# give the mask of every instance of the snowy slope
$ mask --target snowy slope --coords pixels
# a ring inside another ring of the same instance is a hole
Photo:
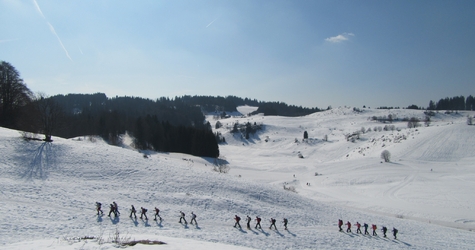
[[[22,140],[16,131],[0,128],[0,248],[11,249],[99,249],[115,248],[110,244],[98,245],[95,241],[72,243],[69,239],[88,235],[108,237],[118,231],[135,239],[161,240],[167,242],[169,249],[189,249],[192,244],[203,244],[203,248],[233,249],[238,246],[260,249],[349,249],[357,246],[367,249],[403,249],[407,248],[426,249],[470,249],[475,243],[474,232],[453,228],[467,226],[469,230],[474,224],[474,196],[470,192],[475,182],[473,171],[473,144],[469,140],[473,128],[463,124],[463,117],[442,116],[428,128],[399,131],[415,137],[399,143],[381,141],[382,135],[393,138],[392,132],[367,133],[356,143],[345,142],[344,134],[360,128],[379,125],[367,120],[368,116],[387,111],[370,111],[361,115],[343,108],[296,118],[254,116],[245,118],[235,117],[220,121],[229,126],[237,120],[264,123],[265,129],[247,141],[220,128],[228,143],[219,149],[231,168],[230,174],[222,174],[212,171],[213,160],[172,153],[153,153],[149,159],[132,149],[110,146],[100,141],[54,139],[54,143]],[[339,218],[354,223],[358,221],[399,228],[400,232],[397,240],[343,233],[338,232],[336,223]],[[159,206],[164,222],[129,219],[127,211],[131,204],[148,208],[148,218],[153,217],[153,207]],[[233,228],[236,213],[244,219],[246,215],[263,217],[263,230],[240,230]],[[102,201],[105,214],[109,203],[116,201],[122,214],[118,219],[95,215],[94,208],[95,201]],[[178,213],[182,209],[188,216],[192,211],[197,214],[199,226],[178,224]],[[379,163],[382,145],[393,153],[393,163]],[[278,218],[278,231],[268,229],[270,217]],[[444,138],[442,143],[460,147],[452,151],[440,144],[435,135]],[[284,231],[281,222],[284,217],[289,219],[289,231]],[[283,190],[283,184],[296,187],[297,193]],[[311,139],[302,143],[302,135],[306,129]],[[321,140],[326,133],[329,137],[328,143]],[[429,148],[423,141],[439,146]],[[303,160],[297,157],[298,151],[303,155]],[[465,139],[462,146],[456,141]],[[216,243],[225,245],[206,245]]]
[[[449,114],[437,113],[429,127],[420,127],[416,129],[407,129],[407,122],[396,122],[392,124],[385,124],[372,121],[368,117],[392,115],[399,118],[412,117],[424,118],[423,112],[416,110],[373,110],[367,109],[362,112],[355,112],[349,108],[339,108],[298,118],[266,117],[231,118],[220,122],[229,126],[219,131],[226,136],[227,145],[221,148],[222,155],[232,162],[237,163],[232,172],[252,179],[277,185],[287,182],[293,182],[301,194],[318,201],[324,201],[397,217],[402,217],[460,228],[475,230],[475,196],[471,191],[475,182],[474,161],[475,144],[473,135],[475,127],[466,125],[466,114],[474,115],[473,111]],[[229,128],[234,122],[245,123],[249,121],[263,124],[265,128],[248,140],[241,139],[241,135],[229,133]],[[361,134],[361,138],[354,143],[347,142],[344,135],[361,129],[363,127],[372,131]],[[392,155],[392,163],[386,164],[381,163],[380,155],[383,150],[389,150]],[[393,125],[399,130],[375,132],[377,126]],[[302,142],[303,131],[309,132],[309,141]],[[303,155],[304,159],[297,158],[298,152]],[[322,140],[327,134],[328,142]],[[316,172],[323,175],[315,176]],[[273,174],[267,175],[270,170]]]

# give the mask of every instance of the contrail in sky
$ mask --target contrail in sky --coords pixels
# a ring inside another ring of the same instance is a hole
[[[61,46],[65,52],[67,57],[72,61],[73,61],[69,55],[68,51],[67,50],[64,46],[61,40],[55,31],[54,27],[48,22],[47,22],[49,26],[51,31],[57,38]]]
[[[218,17],[208,24],[206,27],[207,28],[220,17],[218,15]]]
[[[39,6],[40,5],[38,5],[36,0],[33,0],[34,3],[38,12],[40,13],[43,18],[45,18],[45,17],[42,12]]]
[[[5,40],[0,40],[0,43],[10,42],[20,40],[18,39],[3,39]]]
[[[65,52],[67,57],[72,61],[73,61],[64,45],[63,44],[60,38],[57,34],[53,26],[47,21],[47,23],[49,26],[51,32],[55,35],[59,42],[62,48]],[[46,18],[41,10],[41,9],[38,4],[36,0],[33,0],[34,5],[35,5],[37,10],[44,19],[46,20]]]

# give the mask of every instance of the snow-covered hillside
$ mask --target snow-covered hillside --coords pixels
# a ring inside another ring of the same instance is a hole
[[[475,196],[471,191],[475,182],[475,145],[474,140],[475,126],[466,125],[466,115],[474,116],[474,112],[465,112],[448,114],[438,113],[434,115],[428,128],[421,122],[421,127],[411,129],[407,128],[407,122],[381,123],[368,119],[374,116],[379,117],[391,115],[399,119],[416,117],[423,121],[425,116],[422,110],[377,110],[365,109],[361,112],[356,112],[351,108],[338,108],[304,117],[292,118],[256,116],[244,118],[233,118],[219,121],[229,126],[219,130],[225,137],[228,145],[221,147],[221,154],[236,165],[233,169],[233,174],[239,174],[245,177],[278,186],[285,182],[294,184],[300,194],[318,201],[323,201],[391,216],[408,218],[460,228],[475,230]],[[262,124],[265,129],[257,133],[248,140],[242,139],[241,134],[230,134],[230,127],[236,122],[243,124],[248,122]],[[360,134],[360,139],[350,142],[345,138],[345,134],[350,134],[363,128],[365,132]],[[381,163],[380,153],[386,149],[392,154],[391,163]],[[387,126],[393,126],[394,130],[378,131],[377,127]],[[302,141],[304,131],[308,131],[309,139]],[[323,140],[326,135],[329,141]],[[296,156],[302,154],[303,159]]]
[[[367,132],[354,142],[347,142],[344,135],[361,129],[384,125],[367,119],[372,116],[386,115],[390,112],[398,112],[396,117],[411,116],[423,117],[421,111],[399,110],[367,110],[358,114],[347,108],[339,108],[302,117],[293,118],[256,116],[246,117],[237,116],[219,121],[225,126],[217,130],[226,137],[226,144],[220,146],[222,158],[228,162],[231,170],[227,175],[212,171],[214,160],[173,153],[153,153],[146,159],[143,154],[126,147],[113,147],[102,142],[79,138],[68,140],[55,137],[53,143],[21,140],[19,132],[0,128],[0,249],[103,249],[114,248],[112,244],[98,244],[97,240],[72,240],[76,237],[93,236],[105,239],[112,238],[115,232],[137,240],[145,239],[166,241],[168,249],[189,249],[192,244],[205,248],[236,249],[243,247],[262,249],[352,249],[356,246],[368,249],[448,249],[470,249],[475,243],[474,233],[468,230],[475,228],[475,197],[470,191],[475,187],[473,134],[475,127],[466,125],[464,114],[437,114],[429,127],[407,129],[405,123],[394,123],[401,131]],[[378,237],[338,232],[336,223],[340,218],[345,221],[375,224],[399,229],[398,239]],[[229,132],[236,121],[262,124],[263,129],[247,140]],[[263,230],[234,229],[234,215],[263,218]],[[122,214],[118,219],[96,215],[94,202],[102,202],[104,212],[108,213],[108,204],[116,201]],[[147,207],[149,220],[135,220],[128,217],[129,207],[133,204],[136,208]],[[178,224],[180,209],[189,215],[192,211],[197,214],[198,226]],[[392,153],[392,163],[381,163],[380,154],[385,148]],[[160,207],[163,222],[152,221],[154,206]],[[277,231],[268,229],[270,217],[278,219]],[[289,219],[289,231],[284,231],[281,222],[284,217]],[[285,191],[283,185],[296,188],[296,192]],[[303,131],[308,131],[309,139],[302,142]],[[253,109],[247,107],[243,115]],[[328,141],[323,141],[324,135],[328,135]],[[146,248],[138,245],[134,249]]]

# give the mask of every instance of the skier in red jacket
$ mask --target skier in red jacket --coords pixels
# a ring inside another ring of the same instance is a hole
[[[241,218],[239,216],[235,215],[235,218],[234,218],[236,222],[235,223],[234,227],[240,226],[239,227],[241,230],[241,226],[239,222],[240,222]]]
[[[261,218],[257,216],[256,215],[256,219],[254,220],[256,220],[256,224],[255,229],[257,229],[258,225],[260,229],[262,229],[261,226],[260,221],[261,223]]]
[[[346,223],[347,227],[347,232],[346,230],[347,234],[349,232],[351,232],[351,224],[349,221]]]
[[[372,224],[373,236],[377,236],[376,232],[377,226],[374,224]]]
[[[361,226],[361,225],[358,221],[356,224],[357,229],[357,233],[361,233],[360,234],[362,233],[360,228]]]

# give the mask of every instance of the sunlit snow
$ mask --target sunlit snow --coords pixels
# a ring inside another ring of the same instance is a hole
[[[212,170],[216,160],[175,153],[138,152],[129,145],[133,140],[127,138],[123,147],[111,146],[99,139],[84,137],[71,139],[53,138],[53,143],[23,140],[19,132],[0,127],[0,249],[115,249],[116,245],[112,242],[117,233],[125,240],[159,240],[168,244],[161,246],[135,245],[131,249],[147,249],[153,247],[164,249],[356,249],[471,249],[475,244],[475,167],[475,126],[466,125],[466,115],[474,116],[475,112],[437,113],[431,120],[430,125],[409,129],[406,122],[382,123],[371,121],[370,117],[392,114],[398,118],[412,117],[425,118],[422,110],[379,110],[363,109],[362,113],[343,107],[301,117],[247,116],[255,107],[240,107],[232,117],[220,120],[224,127],[215,130],[225,137],[227,143],[220,145],[221,162],[228,162],[230,170],[226,175]],[[388,237],[384,238],[378,228],[378,236],[365,236],[360,234],[338,232],[337,222],[340,218],[345,222],[375,224],[388,227]],[[231,130],[235,122],[259,124],[263,129],[246,139],[239,133],[231,134]],[[129,219],[129,207],[147,207],[149,220]],[[185,225],[178,223],[180,209],[185,212],[188,220],[192,210],[197,216],[198,225]],[[118,203],[121,214],[118,218],[108,217],[108,205],[114,201]],[[358,131],[365,130],[355,142],[347,141],[345,135]],[[162,222],[154,221],[152,209],[156,206],[161,210]],[[95,201],[102,202],[105,216],[96,216]],[[391,152],[391,162],[384,163],[380,156],[383,149]],[[241,216],[242,231],[233,227],[235,214]],[[256,215],[262,217],[262,231],[254,228]],[[269,230],[271,216],[277,219],[277,230]],[[251,230],[245,229],[246,214],[252,217]],[[395,131],[377,131],[386,125],[395,125]],[[283,230],[282,219],[289,218],[289,230]],[[399,230],[398,239],[394,240],[391,233],[393,226]],[[214,129],[215,120],[212,113],[207,116]],[[303,140],[303,132],[308,131],[309,139]]]

